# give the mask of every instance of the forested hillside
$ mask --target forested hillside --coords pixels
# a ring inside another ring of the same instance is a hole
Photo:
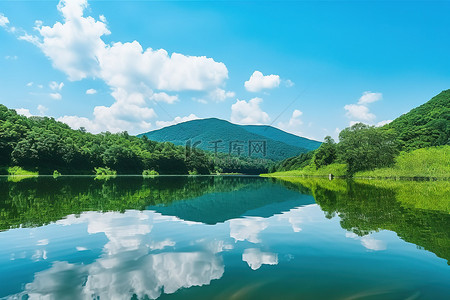
[[[450,144],[450,90],[445,90],[424,104],[397,118],[392,122],[384,126],[383,129],[394,131],[400,141],[403,150],[412,150],[426,147]]]
[[[324,143],[316,150],[283,160],[272,167],[271,172],[298,171],[296,175],[324,175],[330,173],[342,175],[346,174],[352,175],[358,172],[370,176],[380,174],[384,177],[395,176],[425,176],[446,177],[442,174],[448,171],[448,160],[446,156],[450,142],[450,90],[446,90],[434,97],[426,103],[401,116],[390,123],[380,128],[359,123],[340,131],[338,144],[330,137],[326,137]],[[413,162],[419,160],[418,154],[427,159],[419,166]],[[381,172],[361,172],[373,170],[383,168]],[[430,171],[428,164],[439,166]],[[420,153],[412,150],[423,149]],[[405,154],[414,151],[410,156]]]
[[[161,143],[142,138],[131,136],[126,132],[112,134],[108,132],[94,135],[82,129],[74,130],[67,125],[47,117],[32,117],[28,118],[17,114],[15,110],[8,109],[5,105],[0,105],[0,166],[5,174],[6,167],[13,166],[19,166],[25,169],[37,171],[41,174],[52,174],[55,169],[64,174],[92,174],[95,167],[107,167],[121,174],[141,174],[143,170],[154,170],[162,174],[183,174],[194,173],[208,174],[212,172],[233,172],[258,173],[266,170],[266,162],[234,157],[214,157],[210,154],[203,151],[198,151],[186,153],[185,147],[177,146],[169,142]]]
[[[177,145],[186,145],[186,141],[199,142],[197,148],[209,151],[225,153],[238,153],[242,156],[250,156],[256,158],[264,158],[277,161],[315,149],[320,146],[320,142],[314,141],[287,133],[269,126],[245,126],[233,124],[227,121],[214,118],[194,120],[167,127],[139,135],[140,137],[146,136],[151,140],[162,142],[167,141],[171,142]],[[250,151],[252,146],[248,143],[265,141],[265,155],[260,151]]]

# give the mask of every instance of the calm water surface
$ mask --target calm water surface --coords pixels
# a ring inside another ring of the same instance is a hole
[[[55,179],[47,176],[18,181],[0,177],[0,298],[9,299],[280,299],[450,299],[450,225],[448,183],[399,183],[395,187],[354,182],[299,179],[291,182],[255,177],[159,177],[146,179],[139,177],[118,177],[105,181],[87,177],[62,177]],[[437,201],[439,209],[423,209],[430,201]]]

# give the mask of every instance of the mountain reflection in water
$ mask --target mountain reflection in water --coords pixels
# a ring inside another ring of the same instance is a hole
[[[401,188],[359,182],[331,181],[312,179],[288,179],[282,181],[264,178],[231,176],[227,177],[159,177],[144,179],[140,177],[119,177],[106,181],[99,181],[89,177],[32,178],[17,182],[0,179],[1,230],[0,237],[0,282],[10,283],[0,287],[0,297],[16,299],[28,298],[77,299],[95,298],[106,299],[186,298],[201,299],[276,299],[281,296],[287,299],[297,299],[300,294],[306,299],[334,299],[354,297],[388,299],[415,297],[442,299],[450,293],[449,279],[450,219],[447,210],[430,210],[418,208],[422,202],[407,203],[401,199]],[[439,190],[448,188],[448,183],[442,182],[428,190],[423,184],[421,197],[439,197]]]

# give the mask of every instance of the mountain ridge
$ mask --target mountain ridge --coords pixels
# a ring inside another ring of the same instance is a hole
[[[163,142],[171,142],[177,145],[186,145],[190,140],[192,144],[200,142],[197,147],[204,150],[243,155],[270,159],[277,161],[295,155],[316,149],[320,146],[321,142],[316,141],[294,135],[268,125],[240,125],[232,123],[228,121],[216,118],[207,118],[205,119],[198,119],[180,123],[145,133],[139,134],[138,137],[146,136],[151,140]]]

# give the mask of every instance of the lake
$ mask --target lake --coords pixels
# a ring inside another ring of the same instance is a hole
[[[305,178],[287,178],[283,180],[246,176],[192,176],[143,178],[139,176],[119,176],[108,180],[91,177],[62,176],[57,178],[41,177],[22,179],[0,177],[0,299],[296,299],[450,299],[450,215],[449,182],[346,181]]]

